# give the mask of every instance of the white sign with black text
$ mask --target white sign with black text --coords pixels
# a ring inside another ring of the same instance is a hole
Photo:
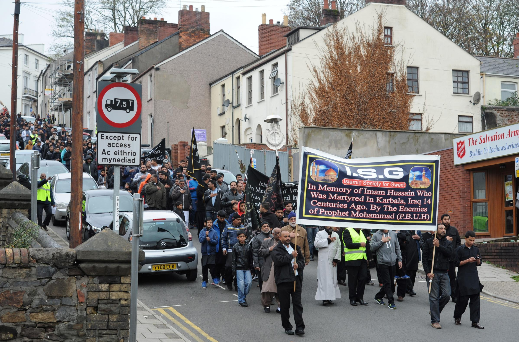
[[[103,165],[128,166],[137,166],[140,164],[141,142],[140,134],[118,133],[114,133],[98,132],[97,137],[97,163]]]

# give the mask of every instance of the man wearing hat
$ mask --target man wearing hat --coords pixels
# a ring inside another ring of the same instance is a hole
[[[296,215],[292,210],[288,216],[289,225],[286,226],[281,229],[283,231],[288,231],[291,239],[291,243],[295,245],[300,247],[303,254],[305,260],[305,264],[308,265],[310,261],[310,256],[309,247],[306,230],[300,226],[296,224]]]
[[[240,230],[244,229],[244,227],[241,223],[241,216],[236,212],[230,215],[230,221],[231,223],[227,225],[223,232],[222,237],[222,252],[224,256],[227,256],[225,267],[225,281],[228,289],[232,290],[233,279],[234,277],[232,270],[232,255],[233,251],[231,247],[238,243],[237,235]]]
[[[97,166],[93,161],[92,155],[88,154],[87,155],[85,158],[85,162],[83,165],[83,172],[87,173],[93,177],[95,180],[95,178],[97,174]]]

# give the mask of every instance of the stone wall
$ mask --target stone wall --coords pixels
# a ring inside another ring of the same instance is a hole
[[[506,126],[514,124],[519,123],[519,107],[488,106],[481,106],[482,118],[482,129],[485,130],[493,129],[499,127]]]
[[[519,272],[519,243],[515,242],[497,242],[495,243],[478,244],[478,248],[480,249],[482,259],[491,263],[495,265],[501,266],[510,270],[517,272]]]

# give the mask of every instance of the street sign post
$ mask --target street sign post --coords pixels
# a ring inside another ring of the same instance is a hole
[[[116,77],[117,82],[102,81],[98,82],[98,96],[96,105],[97,121],[97,160],[100,165],[114,165],[114,183],[113,230],[119,232],[119,204],[120,166],[138,166],[140,162],[141,128],[142,124],[141,119],[142,102],[141,100],[142,88],[141,84],[124,83],[120,81],[123,77]],[[124,69],[120,72],[124,75]]]

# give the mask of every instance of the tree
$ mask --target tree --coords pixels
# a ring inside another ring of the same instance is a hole
[[[106,26],[109,27],[112,32],[122,32],[125,26],[137,26],[138,20],[147,15],[153,13],[159,13],[166,5],[166,0],[97,0],[99,3],[99,7],[101,10],[99,14]]]
[[[368,129],[405,130],[409,128],[409,115],[412,96],[408,93],[406,69],[404,61],[396,57],[402,47],[385,45],[383,31],[383,16],[379,15],[377,24],[366,29],[358,23],[355,32],[351,33],[334,25],[324,36],[325,47],[320,50],[319,66],[311,66],[312,79],[306,91],[293,99],[291,110],[291,122],[309,126]]]
[[[323,0],[290,0],[285,13],[289,18],[289,27],[308,26],[321,26],[320,21],[322,16]],[[365,0],[337,0],[337,10],[339,10],[340,16],[341,19],[357,11],[365,6]]]

